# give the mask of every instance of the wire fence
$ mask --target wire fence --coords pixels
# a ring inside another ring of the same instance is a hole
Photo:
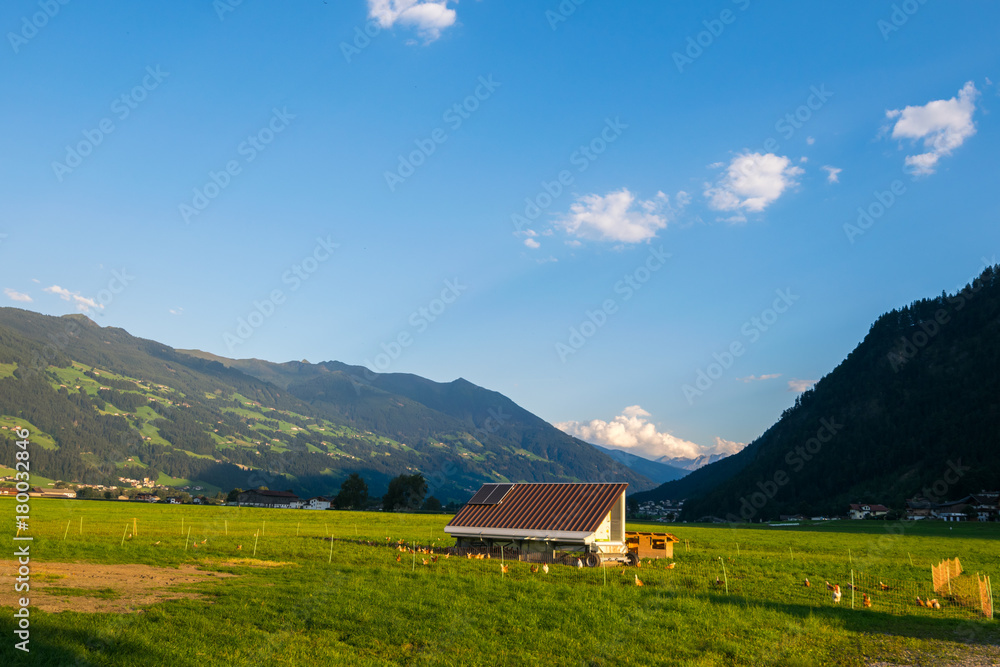
[[[950,575],[944,579],[929,572],[922,578],[889,577],[873,572],[797,562],[795,569],[776,563],[774,558],[689,556],[682,553],[675,559],[642,559],[636,567],[617,562],[606,562],[602,567],[586,567],[580,554],[523,552],[511,547],[471,548],[390,541],[342,540],[354,544],[383,548],[403,566],[433,574],[438,573],[504,578],[514,582],[551,574],[584,586],[640,586],[679,596],[724,596],[742,598],[748,602],[767,600],[813,607],[825,606],[906,616],[918,614],[961,619],[993,619],[992,590],[989,575],[963,572],[957,561],[945,563]],[[799,577],[793,570],[815,571],[807,577]]]

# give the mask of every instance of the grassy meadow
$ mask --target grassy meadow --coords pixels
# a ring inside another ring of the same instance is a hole
[[[452,543],[443,530],[449,516],[157,505],[130,503],[32,499],[32,524],[32,593],[60,600],[70,611],[46,612],[32,608],[30,655],[15,650],[11,613],[0,614],[0,664],[63,665],[288,665],[335,664],[368,665],[775,665],[990,664],[998,659],[999,624],[946,599],[940,612],[917,607],[912,596],[931,597],[930,566],[945,558],[960,557],[966,572],[1000,575],[1000,525],[903,524],[902,534],[890,535],[884,522],[833,522],[799,527],[670,525],[667,529],[679,537],[672,570],[666,561],[646,562],[639,568],[578,569],[554,564],[547,575],[514,561],[505,575],[497,561],[414,554],[396,549],[396,541],[443,547]],[[166,568],[161,589],[188,597],[134,605],[126,573],[143,566]],[[69,586],[66,574],[44,574],[46,565],[70,563],[89,570],[87,586]],[[0,598],[10,604],[14,584],[8,557]],[[845,597],[835,605],[823,582],[840,583]],[[194,567],[214,577],[192,582]],[[629,524],[629,529],[664,530],[663,526]],[[851,609],[851,574],[859,588]],[[870,593],[872,608],[862,606],[861,592]],[[99,611],[101,604],[117,605],[115,612]],[[14,501],[3,500],[12,519]]]

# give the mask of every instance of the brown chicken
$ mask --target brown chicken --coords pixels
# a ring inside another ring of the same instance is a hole
[[[811,584],[807,577],[804,582],[804,586],[807,587],[811,587]]]
[[[870,608],[872,607],[872,603],[870,598],[865,592],[863,595],[863,604],[865,608]]]
[[[644,584],[644,583],[639,579],[637,575],[634,575],[634,579],[635,585],[640,587],[645,585]]]
[[[501,567],[501,571],[503,574],[507,574],[509,572],[509,568],[506,564],[502,564]]]

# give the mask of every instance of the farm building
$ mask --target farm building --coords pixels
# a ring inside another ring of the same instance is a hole
[[[297,509],[301,507],[301,502],[297,495],[289,492],[253,489],[239,493],[239,502],[240,506],[275,508],[284,508]]]
[[[494,483],[484,485],[454,517],[444,530],[455,538],[457,547],[502,547],[515,548],[522,554],[546,554],[552,558],[557,551],[580,553],[586,566],[597,566],[604,560],[627,560],[628,556],[625,534],[625,483]]]
[[[870,517],[881,517],[888,513],[889,508],[880,504],[850,504],[848,513],[851,520],[860,520]]]
[[[309,499],[302,507],[303,509],[322,510],[330,509],[332,503],[332,499],[322,496],[318,496]]]

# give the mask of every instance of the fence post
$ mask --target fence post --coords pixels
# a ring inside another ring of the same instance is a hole
[[[852,568],[851,573],[851,584],[852,594],[851,598],[852,602],[852,611],[855,607],[855,584],[854,571]]]

